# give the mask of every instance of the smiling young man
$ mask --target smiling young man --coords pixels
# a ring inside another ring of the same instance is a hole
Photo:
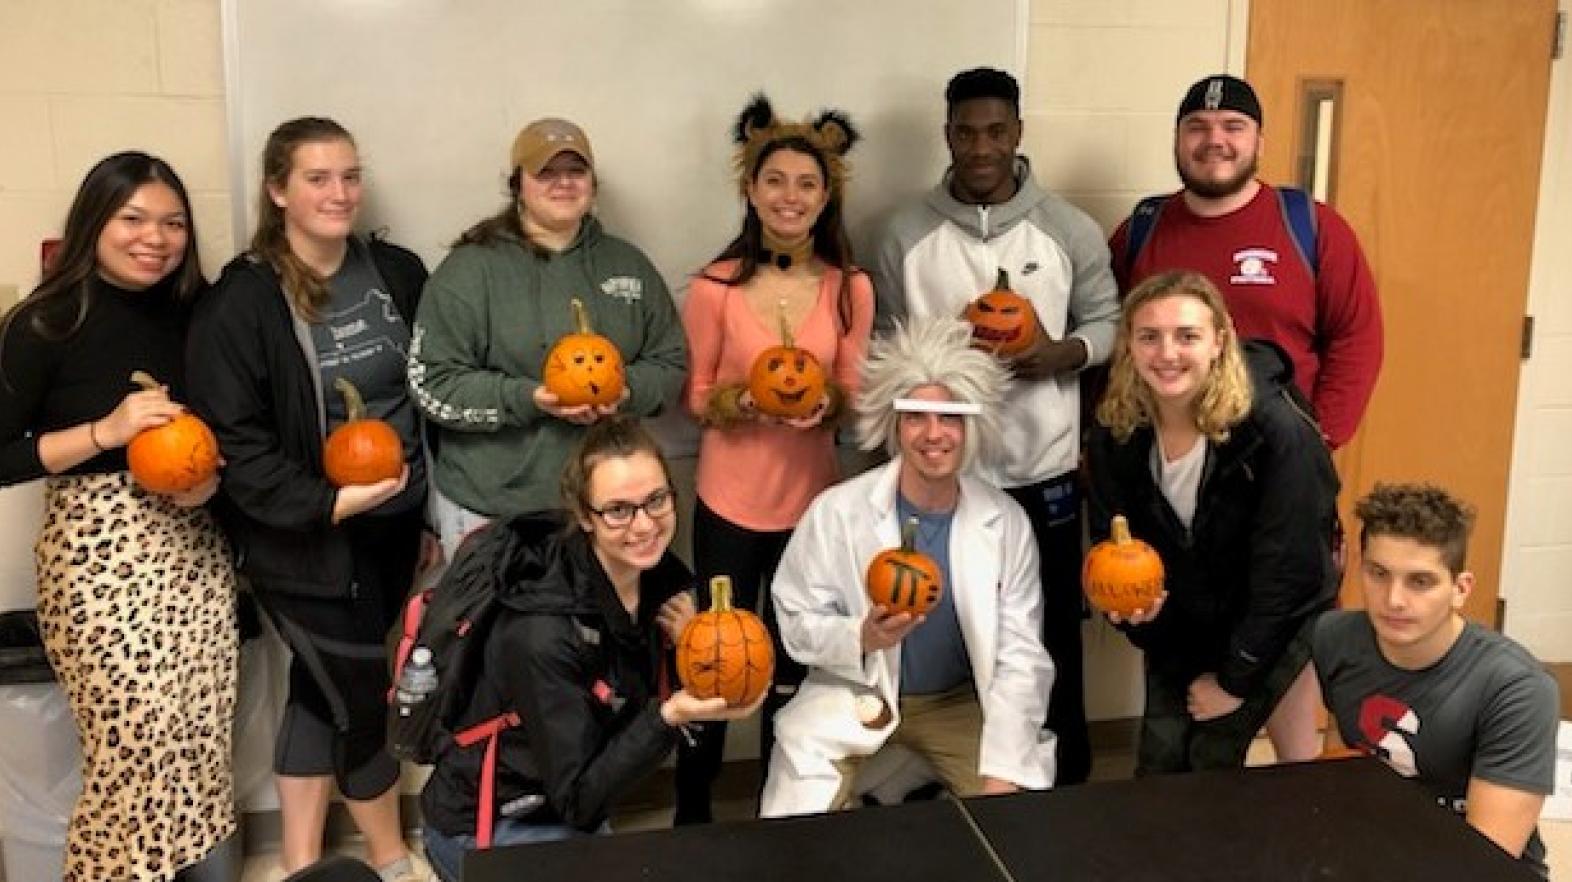
[[[1286,349],[1293,361],[1296,384],[1312,401],[1323,430],[1334,448],[1343,445],[1356,430],[1378,377],[1383,351],[1381,313],[1374,280],[1354,233],[1343,218],[1327,205],[1305,198],[1303,219],[1313,231],[1303,244],[1292,228],[1294,218],[1283,195],[1255,176],[1264,140],[1262,107],[1248,82],[1228,75],[1212,75],[1192,84],[1178,107],[1173,146],[1175,166],[1184,188],[1168,197],[1147,200],[1115,232],[1109,242],[1121,291],[1128,291],[1145,278],[1171,269],[1191,269],[1206,275],[1223,294],[1241,338],[1266,337]],[[1143,213],[1142,231],[1132,243],[1132,230]],[[1301,245],[1314,245],[1314,254],[1302,254]]]
[[[952,316],[915,319],[872,344],[857,404],[859,438],[866,449],[884,446],[893,457],[890,463],[823,491],[811,504],[790,539],[771,586],[784,647],[809,673],[796,694],[776,718],[776,739],[760,810],[765,817],[821,812],[847,806],[860,765],[888,745],[901,745],[926,758],[945,785],[962,797],[1050,786],[1054,780],[1054,736],[1042,728],[1055,667],[1039,638],[1043,610],[1035,548],[1028,518],[1006,493],[966,472],[976,462],[998,454],[1005,371],[993,357],[970,347],[970,327]],[[878,553],[901,543],[901,524],[915,517],[914,547],[938,563],[944,588],[940,602],[921,617],[870,603],[863,574]]]
[[[1003,414],[1006,452],[991,477],[1021,504],[1031,519],[1041,562],[1045,612],[1044,641],[1058,668],[1047,725],[1059,736],[1059,783],[1080,783],[1088,777],[1091,759],[1085,716],[1080,631],[1084,608],[1078,580],[1081,556],[1080,506],[1075,480],[1080,444],[1079,370],[1107,359],[1118,315],[1116,287],[1100,229],[1084,212],[1035,184],[1028,159],[1017,153],[1022,135],[1018,84],[1004,71],[980,68],[959,73],[947,84],[944,134],[952,163],[939,184],[916,203],[897,213],[880,243],[872,271],[878,304],[877,327],[886,328],[900,316],[959,315],[968,302],[992,288],[1000,269],[1007,271],[1009,286],[1033,304],[1039,324],[1036,344],[1008,363],[1015,380],[1007,394]]]
[[[1473,510],[1437,486],[1379,485],[1355,507],[1362,522],[1360,575],[1367,609],[1327,613],[1316,623],[1312,654],[1340,741],[1379,757],[1405,777],[1415,778],[1443,806],[1463,816],[1480,833],[1542,875],[1547,873],[1536,821],[1545,796],[1553,790],[1558,699],[1555,681],[1521,645],[1464,618],[1459,613],[1476,580],[1464,567]]]

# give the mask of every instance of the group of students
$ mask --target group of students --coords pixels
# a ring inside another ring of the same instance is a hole
[[[1080,667],[1082,499],[1094,541],[1122,513],[1168,568],[1165,599],[1117,624],[1144,653],[1146,696],[1137,763],[1140,774],[1235,766],[1278,705],[1312,708],[1287,715],[1284,756],[1304,759],[1321,682],[1343,739],[1409,768],[1502,847],[1542,867],[1531,814],[1553,763],[1554,686],[1523,651],[1456,615],[1468,590],[1466,508],[1435,488],[1383,487],[1361,503],[1361,571],[1372,613],[1329,613],[1341,574],[1336,476],[1313,402],[1298,390],[1294,345],[1241,339],[1219,286],[1194,270],[1155,271],[1120,295],[1107,245],[1089,217],[1034,183],[1020,144],[1019,89],[1006,73],[980,68],[956,75],[946,92],[951,171],[922,202],[896,215],[868,274],[854,263],[842,219],[854,125],[839,111],[788,122],[761,96],[744,108],[733,133],[744,218],[736,238],[692,277],[680,314],[650,260],[595,219],[596,163],[586,132],[561,118],[530,122],[510,148],[507,204],[463,233],[431,276],[410,251],[355,232],[363,175],[353,136],[327,118],[292,119],[268,137],[253,243],[208,287],[199,266],[189,200],[172,168],[141,152],[115,154],[90,170],[67,216],[61,249],[32,296],[0,325],[0,483],[46,478],[46,519],[38,544],[40,626],[84,744],[84,790],[71,820],[64,878],[233,879],[238,869],[229,751],[235,694],[237,572],[292,651],[289,697],[275,750],[286,871],[318,859],[329,798],[337,787],[386,880],[423,878],[400,835],[396,763],[384,744],[389,680],[384,641],[417,574],[447,563],[443,585],[488,579],[500,588],[480,676],[457,725],[514,713],[521,722],[496,736],[496,777],[482,785],[481,751],[455,744],[440,755],[423,795],[425,854],[442,880],[460,879],[483,793],[493,801],[489,843],[529,842],[604,831],[615,800],[677,749],[676,823],[707,822],[727,722],[758,711],[694,697],[669,682],[668,648],[707,598],[710,575],[731,576],[738,605],[760,610],[777,645],[776,684],[762,697],[765,816],[850,806],[891,746],[917,754],[948,787],[967,796],[1082,782],[1090,768]],[[224,457],[220,477],[177,497],[143,491],[128,474],[124,445],[185,407],[212,426]],[[540,381],[547,350],[574,326],[575,298],[626,360],[626,393],[612,405],[565,406]],[[322,438],[348,417],[336,381],[347,378],[403,441],[404,472],[391,480],[335,488],[323,475]],[[909,519],[948,586],[938,606],[920,618],[869,604],[863,571]],[[760,411],[745,382],[756,355],[780,342],[783,325],[830,377],[822,406],[787,420]],[[691,568],[671,552],[679,506],[667,460],[636,419],[678,400],[701,425]],[[1011,360],[977,348],[959,312],[1004,269],[1037,311],[1038,342]],[[1214,76],[1187,93],[1178,119],[1261,115],[1243,81]],[[836,428],[890,461],[837,485]],[[1087,433],[1079,429],[1082,371],[1109,365]],[[1413,739],[1478,730],[1440,743],[1449,772],[1439,776]],[[130,392],[132,370],[154,374],[165,387]]]

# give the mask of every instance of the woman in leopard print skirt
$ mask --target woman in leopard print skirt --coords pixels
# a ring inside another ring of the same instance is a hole
[[[204,285],[186,190],[168,164],[141,152],[109,156],[88,173],[70,209],[59,254],[30,298],[0,322],[0,486],[46,477],[45,523],[37,545],[39,619],[48,656],[72,707],[83,750],[83,790],[70,820],[63,874],[65,880],[233,880],[239,868],[231,769],[231,727],[236,695],[234,576],[226,543],[203,506],[216,490],[217,478],[183,494],[165,495],[142,489],[128,473],[125,446],[141,430],[165,424],[180,412],[187,303]],[[142,370],[169,386],[134,392],[130,374]]]

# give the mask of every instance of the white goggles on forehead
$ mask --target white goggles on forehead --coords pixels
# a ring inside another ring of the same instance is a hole
[[[980,414],[981,410],[979,404],[962,401],[936,401],[907,398],[897,398],[893,405],[895,411],[901,413],[928,413],[972,416]]]

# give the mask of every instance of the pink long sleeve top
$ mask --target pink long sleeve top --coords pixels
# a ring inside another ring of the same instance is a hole
[[[812,498],[838,479],[833,430],[824,426],[806,430],[779,425],[746,423],[722,429],[707,426],[702,433],[697,470],[697,494],[712,511],[740,527],[761,532],[793,529]],[[729,278],[735,271],[735,261],[716,262],[691,281],[682,313],[688,343],[689,373],[684,397],[690,413],[702,417],[714,388],[745,382],[755,357],[763,350],[781,343],[778,328],[755,313],[739,289],[705,277]],[[874,310],[872,286],[867,275],[857,270],[850,280],[850,325],[842,330],[837,307],[842,273],[827,267],[814,306],[793,333],[795,346],[810,351],[849,398],[856,390],[871,331]]]

